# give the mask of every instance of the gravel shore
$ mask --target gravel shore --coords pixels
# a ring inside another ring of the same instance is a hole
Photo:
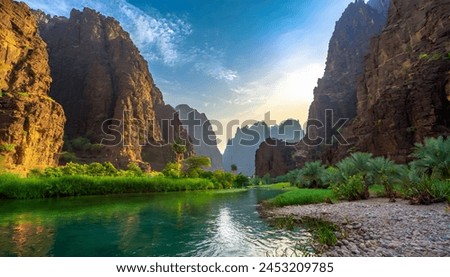
[[[404,256],[411,257],[438,256],[450,257],[450,214],[448,204],[443,203],[426,206],[417,206],[409,205],[407,201],[400,200],[391,204],[388,199],[377,198],[364,201],[350,202],[344,202],[336,204],[320,204],[301,206],[290,206],[271,210],[268,216],[282,216],[291,215],[296,218],[309,217],[318,218],[332,222],[338,225],[342,231],[338,234],[338,242],[336,246],[324,249],[321,256],[346,257],[355,256],[360,257],[364,256],[375,257],[383,256],[392,257],[400,257]]]

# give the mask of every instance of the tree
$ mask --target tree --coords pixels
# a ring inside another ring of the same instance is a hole
[[[370,170],[371,170],[370,163],[373,157],[371,153],[364,153],[359,152],[351,154],[350,159],[350,160],[353,164],[356,171],[363,177],[365,185],[364,193],[362,196],[363,199],[368,199],[370,195],[369,192],[369,187],[371,183],[368,177]]]
[[[393,201],[395,200],[395,195],[393,185],[400,180],[400,174],[402,170],[399,165],[397,165],[392,161],[383,157],[377,157],[370,160],[369,164],[371,169],[369,174],[375,183],[379,184],[383,186],[388,197]]]
[[[300,176],[301,174],[300,181],[301,185],[303,185],[307,187],[318,188],[323,186],[322,179],[325,174],[325,168],[320,161],[316,161],[314,162],[310,162],[305,164],[303,168],[301,169]]]
[[[232,164],[231,167],[231,171],[234,173],[236,173],[238,169],[237,165],[236,164]]]
[[[420,170],[430,177],[440,179],[450,179],[450,139],[444,139],[442,136],[437,138],[426,138],[424,144],[419,143],[415,144],[414,152],[413,152],[412,156],[416,158],[417,160],[413,162],[413,166]]]
[[[176,163],[168,163],[165,167],[162,172],[166,177],[179,178],[181,174],[181,168],[180,164]]]
[[[204,168],[207,168],[211,166],[211,161],[209,157],[205,156],[194,156],[187,158],[184,162],[185,170],[186,174],[190,177],[199,177],[202,172]]]

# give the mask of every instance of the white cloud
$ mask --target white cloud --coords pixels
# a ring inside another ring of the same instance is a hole
[[[196,71],[201,72],[217,80],[233,81],[239,77],[237,71],[230,69],[225,66],[225,56],[224,52],[205,44],[202,49],[198,48],[194,48],[190,50],[190,55],[194,63],[193,67]]]
[[[145,12],[123,0],[102,1],[96,0],[84,0],[80,1],[74,0],[24,0],[28,5],[35,9],[40,9],[49,14],[68,16],[72,8],[82,10],[85,6],[94,9],[107,16],[113,17],[119,21],[121,25],[130,35],[136,45],[148,60],[160,60],[165,64],[171,66],[181,59],[182,55],[181,50],[183,41],[192,31],[190,24],[181,18],[174,15],[168,15],[164,16],[155,10]]]

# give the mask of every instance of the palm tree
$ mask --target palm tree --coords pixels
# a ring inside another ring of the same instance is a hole
[[[381,157],[377,157],[370,160],[369,165],[371,169],[369,175],[372,178],[374,182],[383,186],[387,195],[393,203],[395,200],[395,195],[393,187],[394,183],[399,182],[401,175],[401,169],[399,165],[395,164],[392,160]]]
[[[368,199],[370,195],[369,192],[369,187],[371,184],[370,179],[369,181],[368,174],[369,174],[371,169],[370,167],[370,163],[373,157],[371,153],[364,153],[359,152],[351,154],[350,159],[352,161],[356,171],[362,176],[364,180],[365,186],[364,194],[362,196],[363,199]]]
[[[414,152],[413,152],[412,156],[417,159],[413,164],[417,169],[421,170],[429,176],[433,178],[442,179],[450,179],[450,139],[445,139],[441,136],[437,138],[426,138],[424,144],[419,143],[415,144]]]
[[[314,162],[306,163],[302,169],[301,172],[301,183],[309,187],[317,188],[322,187],[323,183],[322,184],[322,179],[325,174],[325,168],[322,164],[321,161],[316,161]]]

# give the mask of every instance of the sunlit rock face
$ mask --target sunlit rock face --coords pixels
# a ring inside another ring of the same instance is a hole
[[[64,107],[67,117],[65,129],[67,141],[81,136],[94,143],[100,143],[108,145],[93,153],[83,152],[81,158],[84,162],[99,161],[109,161],[121,168],[125,167],[132,161],[144,167],[149,163],[158,169],[164,168],[165,163],[175,159],[175,155],[171,152],[170,144],[174,141],[164,141],[165,137],[186,139],[186,134],[180,138],[179,128],[169,128],[170,134],[161,134],[161,119],[173,119],[173,124],[180,124],[176,112],[172,107],[165,105],[160,91],[155,85],[147,63],[131,40],[129,34],[123,30],[119,23],[113,18],[104,16],[86,7],[83,11],[72,10],[69,18],[48,16],[40,12],[36,13],[39,18],[40,33],[48,45],[52,77],[51,96]]]
[[[22,173],[34,168],[42,168],[57,165],[58,156],[63,144],[63,131],[65,120],[64,112],[61,106],[48,96],[51,80],[46,45],[37,32],[36,20],[26,5],[8,0],[0,2],[0,137],[0,165],[8,170]]]

